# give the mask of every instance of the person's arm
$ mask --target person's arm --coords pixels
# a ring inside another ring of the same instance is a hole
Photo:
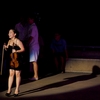
[[[50,49],[51,47],[51,52],[54,53],[55,53],[54,46],[54,40],[51,41]]]
[[[68,52],[69,51],[65,50],[66,58],[67,61],[68,59]]]
[[[68,53],[66,41],[63,39],[64,46],[65,50],[66,60],[68,60]]]
[[[33,28],[29,31],[27,41],[26,46],[29,46],[30,42],[34,39],[36,34],[38,34],[38,30],[36,26],[33,26],[35,27],[31,27]]]
[[[26,45],[28,46],[33,38],[31,35],[27,40],[27,44]]]
[[[16,50],[17,53],[24,52],[25,50],[23,43],[18,39],[17,40],[17,44],[20,48],[20,50]]]
[[[7,44],[7,46],[5,42],[3,46],[4,48],[6,51],[9,45],[10,39]]]

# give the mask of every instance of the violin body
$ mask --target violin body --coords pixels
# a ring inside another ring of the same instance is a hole
[[[12,53],[11,52],[10,56],[12,60],[10,62],[10,66],[13,68],[17,68],[19,65],[19,63],[17,59],[18,56],[16,52]]]

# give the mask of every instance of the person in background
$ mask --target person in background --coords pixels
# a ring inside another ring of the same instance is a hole
[[[8,57],[7,60],[8,64],[7,64],[9,67],[9,72],[8,85],[8,89],[6,93],[6,96],[10,96],[10,95],[12,91],[13,90],[11,90],[14,79],[14,74],[16,77],[16,86],[14,94],[14,96],[18,96],[20,83],[21,81],[21,71],[22,67],[21,60],[21,53],[25,51],[25,49],[23,43],[16,37],[17,33],[17,31],[13,29],[10,29],[8,34],[9,38],[7,45],[5,44],[4,43],[4,47],[7,52]]]
[[[28,28],[27,17],[26,19],[25,15],[21,15],[23,16],[20,16],[20,19],[18,23],[16,24],[15,25],[15,31],[16,29],[19,33],[18,39],[20,39],[24,44],[26,40],[26,37]]]
[[[29,25],[27,37],[27,45],[29,49],[29,59],[31,70],[32,73],[33,71],[34,75],[32,76],[33,77],[28,79],[32,80],[38,80],[39,76],[38,78],[38,65],[37,60],[38,60],[40,45],[39,47],[39,42],[38,38],[39,40],[39,35],[37,26],[35,22],[34,15],[29,15],[28,17],[28,21]]]
[[[51,52],[53,56],[54,64],[55,64],[57,73],[61,72],[65,73],[65,64],[68,59],[67,45],[65,39],[62,38],[60,33],[56,32],[54,35],[54,37],[51,43],[51,51],[53,52]]]
[[[25,14],[21,13],[23,14],[19,17],[19,22],[15,24],[15,28],[14,26],[15,30],[17,30],[19,34],[18,36],[18,40],[19,38],[22,42],[25,48],[25,51],[22,55],[23,58],[22,59],[23,65],[27,66],[26,67],[22,69],[22,76],[23,78],[27,78],[28,76],[25,74],[30,71],[28,71],[29,69],[28,65],[29,67],[28,57],[28,50],[26,46],[26,42],[28,27],[27,18]]]

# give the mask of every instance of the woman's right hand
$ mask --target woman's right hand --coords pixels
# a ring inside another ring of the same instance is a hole
[[[6,46],[5,42],[3,46],[6,51],[7,48],[7,44]]]

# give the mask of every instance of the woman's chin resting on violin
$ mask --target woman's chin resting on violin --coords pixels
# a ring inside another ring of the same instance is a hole
[[[21,66],[22,68],[21,63],[21,53],[25,51],[23,43],[16,37],[17,35],[17,34],[16,30],[12,29],[10,29],[8,34],[9,38],[7,45],[5,43],[4,46],[5,50],[6,50],[8,55],[9,55],[7,59],[7,61],[9,64],[9,72],[8,85],[8,89],[6,93],[6,96],[10,96],[12,90],[11,90],[14,78],[14,74],[16,77],[16,87],[14,92],[14,96],[18,96],[20,83],[21,81]]]

